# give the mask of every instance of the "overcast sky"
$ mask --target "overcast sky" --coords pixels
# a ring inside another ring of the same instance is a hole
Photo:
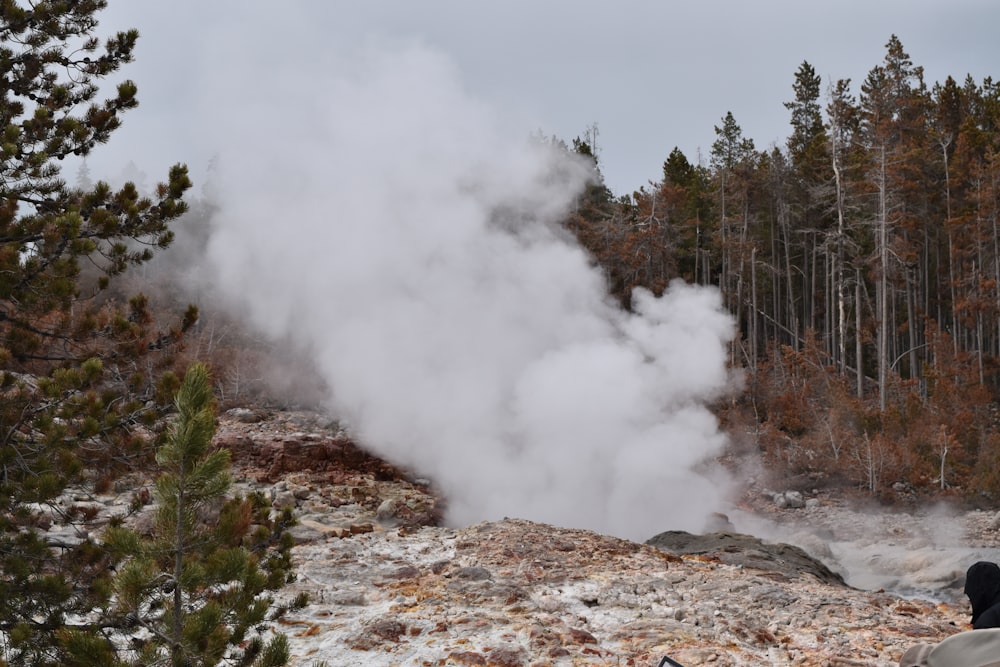
[[[856,89],[871,68],[881,63],[890,34],[897,34],[916,65],[924,66],[927,83],[970,74],[979,82],[1000,66],[1000,1],[983,0],[842,0],[838,2],[717,0],[679,1],[507,0],[482,3],[475,0],[284,0],[278,3],[249,0],[112,0],[102,20],[102,30],[136,26],[142,35],[135,63],[124,74],[139,83],[141,107],[126,116],[126,124],[109,149],[97,150],[90,162],[98,171],[131,159],[157,179],[172,162],[188,162],[197,180],[213,151],[210,124],[227,122],[246,100],[269,99],[266,71],[310,73],[302,99],[309,99],[308,85],[323,87],[323,63],[344,67],[354,49],[417,42],[449,59],[462,86],[515,129],[538,130],[570,140],[595,122],[599,128],[598,147],[608,185],[620,195],[660,177],[663,160],[676,145],[693,161],[707,154],[721,119],[728,110],[759,149],[785,141],[789,116],[781,104],[791,98],[794,73],[804,59],[828,82],[850,77]],[[205,108],[206,87],[217,87],[231,73],[242,86],[233,109]],[[281,128],[280,111],[270,129]]]

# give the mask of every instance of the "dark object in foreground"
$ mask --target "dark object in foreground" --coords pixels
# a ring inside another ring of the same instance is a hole
[[[992,562],[980,561],[972,565],[967,571],[964,591],[970,601],[972,609],[972,615],[971,622],[975,630],[1000,627],[1000,566]]]
[[[669,656],[664,656],[658,666],[659,667],[684,667],[684,666],[670,658]]]

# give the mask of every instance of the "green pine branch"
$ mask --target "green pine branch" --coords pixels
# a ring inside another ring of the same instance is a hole
[[[115,579],[116,606],[110,614],[122,618],[131,617],[154,637],[140,659],[148,661],[153,654],[165,664],[184,665],[249,664],[247,652],[259,653],[264,665],[279,665],[288,659],[283,636],[275,636],[265,643],[257,631],[265,622],[274,600],[266,593],[285,584],[290,576],[289,542],[281,537],[283,516],[272,519],[260,496],[228,498],[231,483],[229,451],[210,448],[215,429],[215,409],[209,373],[203,364],[193,364],[186,374],[175,401],[177,414],[156,457],[162,470],[156,480],[156,512],[152,538],[145,538],[124,527],[109,528],[103,540],[124,563]],[[252,525],[269,527],[265,536],[250,535]],[[237,648],[249,639],[246,650]]]

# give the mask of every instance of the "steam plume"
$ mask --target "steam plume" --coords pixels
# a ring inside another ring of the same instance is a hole
[[[303,90],[295,76],[266,82],[281,105],[246,106],[212,137],[221,147],[220,217],[208,251],[219,288],[241,301],[256,325],[271,335],[292,338],[310,349],[333,392],[331,405],[369,449],[432,478],[447,494],[452,523],[516,516],[642,539],[667,528],[702,530],[706,514],[722,509],[725,484],[694,471],[725,444],[704,402],[728,388],[724,346],[734,331],[715,290],[674,284],[661,299],[638,293],[634,315],[622,312],[606,300],[602,279],[583,251],[554,226],[589,178],[589,167],[563,152],[525,140],[523,127],[511,133],[491,110],[465,94],[449,61],[423,47],[410,46],[323,64],[323,72]]]

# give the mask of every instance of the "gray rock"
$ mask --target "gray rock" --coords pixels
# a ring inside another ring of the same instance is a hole
[[[380,504],[375,513],[376,517],[379,521],[388,521],[395,518],[400,510],[401,504],[397,499],[387,499]]]
[[[328,600],[330,604],[342,606],[363,606],[368,603],[363,591],[355,590],[343,590],[341,591],[335,591],[329,594]]]
[[[704,530],[706,532],[734,531],[735,527],[727,515],[719,512],[713,512],[706,520],[706,524]]]
[[[491,579],[492,576],[486,568],[478,566],[469,566],[458,569],[452,576],[461,579],[466,579],[472,581],[482,581]]]
[[[787,505],[789,508],[798,509],[805,507],[805,501],[801,492],[795,491],[788,491],[784,493]]]
[[[801,493],[797,491],[787,491],[783,493],[778,493],[773,496],[773,500],[778,507],[784,509],[799,509],[805,507],[805,502]]]
[[[277,509],[288,507],[294,508],[297,504],[296,497],[293,491],[289,490],[285,490],[283,491],[278,491],[273,495],[272,506]]]
[[[326,540],[330,535],[322,530],[318,530],[314,525],[299,523],[286,530],[287,534],[291,536],[296,545],[323,540]]]
[[[730,532],[720,532],[703,535],[697,535],[681,531],[668,531],[652,537],[645,543],[663,551],[677,555],[710,555],[727,564],[744,566],[777,573],[789,578],[799,578],[805,575],[811,575],[825,583],[847,586],[842,577],[800,548],[784,543],[768,543],[754,536]]]
[[[256,423],[262,420],[261,416],[252,410],[240,407],[231,409],[226,412],[226,415],[242,423]]]

